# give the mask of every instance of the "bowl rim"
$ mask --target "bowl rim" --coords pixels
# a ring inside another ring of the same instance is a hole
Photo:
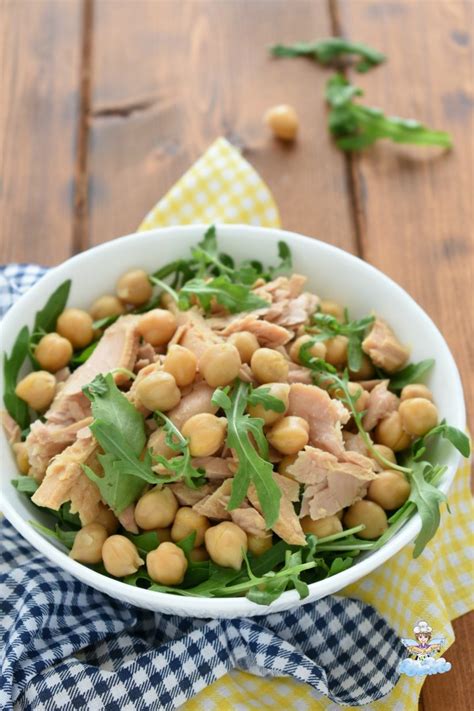
[[[128,585],[119,580],[107,577],[75,561],[40,534],[18,513],[2,492],[1,497],[1,508],[5,516],[18,531],[41,553],[71,575],[105,593],[147,609],[173,610],[175,614],[182,614],[192,608],[192,615],[204,617],[240,617],[269,614],[276,611],[291,608],[293,603],[304,604],[336,592],[366,576],[392,557],[413,540],[421,528],[421,520],[418,512],[382,547],[344,571],[318,582],[309,584],[309,597],[302,601],[295,590],[284,592],[274,603],[263,607],[244,598],[190,597],[152,591]],[[445,349],[445,356],[449,361],[457,392],[453,394],[459,407],[459,421],[456,426],[464,430],[466,426],[466,416],[461,378],[453,356],[443,336],[433,321],[409,293],[383,272],[361,258],[333,245],[299,233],[273,228],[246,225],[214,223],[220,232],[243,232],[265,238],[317,243],[318,249],[351,260],[357,260],[368,275],[374,274],[386,281],[393,291],[408,300],[422,322],[437,333]],[[9,309],[2,322],[2,327],[15,322],[16,312],[20,310],[24,297],[32,291],[39,282],[44,284],[55,280],[57,274],[90,258],[90,254],[101,255],[114,250],[117,243],[131,242],[137,238],[156,238],[176,233],[199,233],[208,228],[207,224],[197,223],[190,225],[178,225],[131,233],[93,247],[69,258],[60,264],[52,268]],[[446,494],[462,461],[462,455],[457,452],[438,486]],[[212,600],[212,613],[209,607]]]

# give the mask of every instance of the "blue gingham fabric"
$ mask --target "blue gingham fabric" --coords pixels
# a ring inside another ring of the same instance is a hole
[[[313,687],[315,698],[325,695],[338,705],[362,706],[389,694],[398,679],[397,665],[406,656],[400,639],[373,607],[356,600],[331,596],[287,612],[264,615],[249,619],[203,620],[158,614],[117,601],[85,585],[53,565],[21,538],[6,520],[0,526],[0,589],[1,609],[0,628],[1,648],[0,709],[5,710],[48,711],[82,709],[89,711],[172,711],[232,669],[239,668],[261,676],[289,676]],[[20,264],[0,268],[0,316],[10,307],[14,300],[45,272],[44,268]]]

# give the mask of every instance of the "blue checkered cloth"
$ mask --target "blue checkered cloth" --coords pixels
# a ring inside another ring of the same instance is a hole
[[[4,710],[52,711],[77,709],[95,711],[172,711],[232,669],[239,668],[261,676],[287,676],[313,686],[315,699],[325,695],[339,705],[363,706],[388,694],[398,679],[397,665],[405,655],[400,639],[374,608],[357,600],[332,596],[287,612],[260,616],[249,619],[203,620],[158,614],[120,602],[85,585],[52,564],[23,540],[6,520],[0,525],[0,594],[2,614],[0,621],[1,651],[0,708]],[[22,264],[0,267],[0,315],[46,271],[40,267]]]

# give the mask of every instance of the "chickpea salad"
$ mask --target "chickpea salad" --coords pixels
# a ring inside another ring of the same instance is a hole
[[[20,473],[11,483],[47,515],[50,526],[30,522],[39,531],[60,541],[74,560],[130,585],[187,596],[225,597],[243,595],[264,606],[292,588],[304,599],[310,584],[347,569],[359,559],[384,545],[417,510],[423,525],[415,541],[414,556],[418,556],[437,530],[444,494],[437,488],[445,469],[427,457],[434,440],[443,437],[467,457],[470,444],[465,434],[441,421],[431,392],[422,380],[435,361],[409,362],[409,351],[377,313],[351,320],[348,308],[305,289],[306,277],[293,272],[290,248],[279,242],[279,264],[270,268],[252,259],[239,264],[219,250],[216,231],[212,225],[189,255],[149,273],[135,268],[119,277],[115,294],[102,295],[86,310],[68,305],[70,280],[60,285],[37,314],[32,329],[23,326],[10,353],[4,355],[4,424]],[[22,378],[27,363],[31,372]]]

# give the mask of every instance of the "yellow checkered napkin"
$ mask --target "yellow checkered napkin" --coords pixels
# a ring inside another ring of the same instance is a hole
[[[383,615],[401,637],[413,637],[413,628],[418,619],[426,619],[432,627],[434,636],[444,636],[449,647],[455,639],[450,621],[474,607],[472,575],[474,513],[469,485],[469,467],[467,463],[458,470],[449,498],[451,513],[443,512],[441,526],[434,540],[417,560],[412,559],[412,546],[408,546],[382,567],[341,592],[371,604]],[[139,229],[143,230],[176,224],[224,222],[243,223],[273,227],[280,227],[278,211],[271,194],[256,172],[225,139],[219,138],[145,218]],[[294,711],[335,710],[337,706],[308,686],[287,678],[263,679],[244,672],[234,670],[201,692],[182,707],[187,711],[246,711],[250,709],[290,708]],[[423,679],[403,676],[390,695],[364,708],[368,711],[408,711],[416,709]]]

